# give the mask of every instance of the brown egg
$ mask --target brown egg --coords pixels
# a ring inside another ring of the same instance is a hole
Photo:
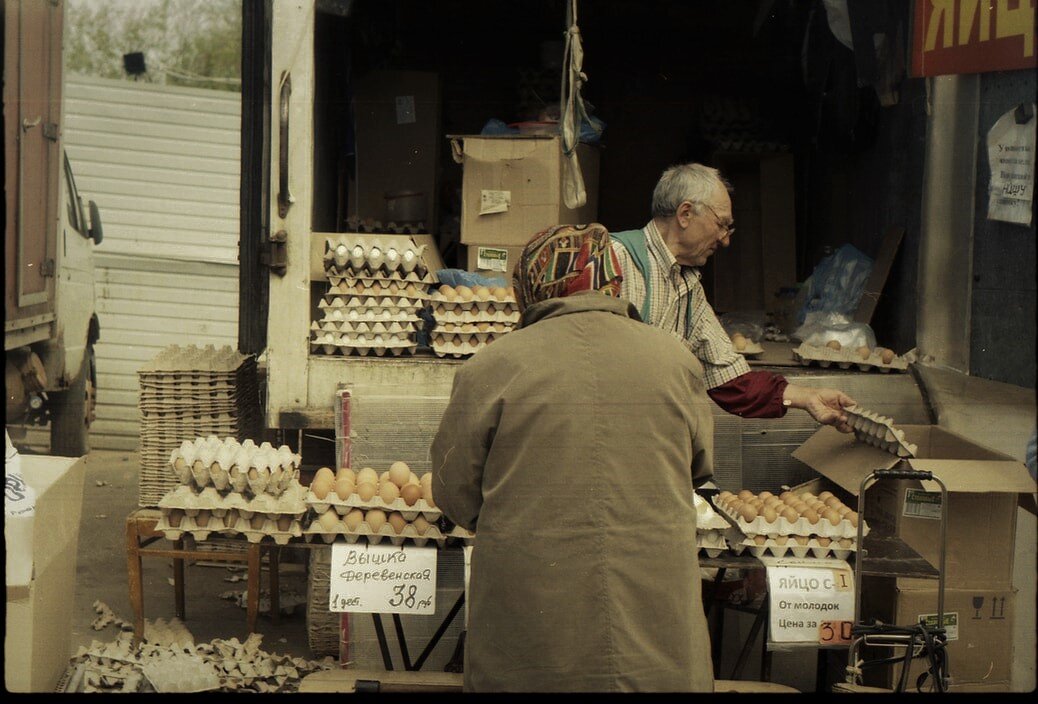
[[[390,504],[400,496],[400,490],[394,482],[387,480],[380,485],[379,491],[379,495],[383,502]]]
[[[412,522],[416,532],[419,535],[425,535],[431,524],[420,513]]]
[[[337,532],[340,521],[338,514],[334,509],[329,509],[322,514],[318,519],[318,522],[323,532],[330,533]]]
[[[871,349],[866,346],[862,346],[857,349],[858,355],[864,360],[868,359],[871,353]]]
[[[356,489],[354,483],[347,478],[336,480],[335,485],[335,492],[339,499],[345,501],[349,496],[353,494]]]
[[[758,495],[762,500],[766,500],[765,501],[770,498],[774,498],[774,494],[768,491],[763,491]]]
[[[825,500],[833,495],[831,492],[827,491],[822,491],[822,492],[818,494],[818,499],[824,502]]]
[[[322,467],[315,472],[314,481],[323,477],[327,477],[329,479],[333,481],[336,477],[334,471],[329,467]]]
[[[336,473],[335,480],[348,479],[356,485],[357,479],[356,473],[350,468],[348,467],[341,467]]]
[[[754,543],[759,546],[765,545],[767,537],[763,535],[757,535],[753,537]]]
[[[799,495],[801,499],[806,502],[810,502],[812,500],[817,498],[813,493],[809,492],[804,492]]]
[[[793,536],[797,544],[802,545],[807,545],[809,541],[809,537],[804,535],[797,535]]]
[[[460,301],[465,302],[473,300],[474,293],[472,289],[466,286],[458,286],[456,289],[457,299]]]
[[[255,530],[263,530],[266,523],[266,517],[262,514],[254,514],[254,515],[250,522],[251,527]]]
[[[283,532],[287,532],[290,530],[292,522],[292,516],[280,516],[277,520],[277,526],[279,531]]]
[[[439,293],[444,299],[448,301],[452,301],[456,299],[457,294],[454,288],[448,285],[441,285],[439,288]]]
[[[837,340],[831,340],[825,345],[829,348],[838,351],[842,349],[841,343]]]
[[[407,506],[413,506],[422,495],[422,490],[419,484],[407,484],[402,488],[400,490],[400,495]]]
[[[411,470],[407,464],[401,461],[397,461],[392,464],[388,471],[389,478],[398,488],[402,488],[407,481],[411,474]]]
[[[793,493],[789,491],[783,491],[783,492],[779,494],[778,498],[784,502],[785,503],[786,502],[788,498],[793,496]]]
[[[386,483],[390,481],[389,474],[388,470],[379,474],[378,480],[378,484],[381,485]]]
[[[431,470],[420,476],[419,483],[423,490],[431,486],[433,476]]]
[[[378,491],[377,483],[372,482],[361,482],[356,485],[356,493],[362,501],[370,501],[375,496]]]
[[[399,534],[402,532],[407,523],[403,516],[400,512],[393,512],[388,515],[387,521],[393,529],[394,533]]]
[[[829,509],[822,514],[822,518],[829,521],[831,525],[835,526],[839,525],[842,518],[834,509]]]
[[[780,510],[786,506],[778,497],[772,496],[765,500],[765,505],[775,507]]]
[[[834,496],[831,496],[824,501],[826,507],[834,509],[843,504],[841,500]]]
[[[852,527],[857,528],[859,520],[857,512],[852,511],[844,516],[850,523]]]
[[[747,340],[741,333],[736,333],[731,336],[731,341],[735,350],[742,351],[746,348],[747,344]]]
[[[792,523],[797,521],[800,515],[791,507],[787,507],[783,509],[780,515],[788,521]]]
[[[883,363],[888,365],[892,363],[895,357],[895,353],[890,349],[885,349],[882,353],[881,358]]]
[[[842,505],[835,509],[843,518],[848,514],[854,512],[850,507],[845,505]]]
[[[786,506],[791,506],[801,501],[796,495],[791,493],[787,493],[782,500]]]
[[[407,480],[405,483],[420,484],[420,480],[417,474],[411,471]]]
[[[750,499],[745,503],[753,506],[759,510],[763,506],[763,502],[759,497],[754,497]]]
[[[431,482],[428,486],[422,487],[422,497],[428,505],[432,508],[436,508],[436,504],[433,495],[432,485]]]
[[[850,549],[853,545],[853,540],[849,538],[842,538],[838,540],[838,545],[842,548],[846,549]]]
[[[777,545],[782,546],[786,545],[790,536],[781,535],[776,536],[772,539]]]
[[[724,502],[731,498],[733,495],[732,493],[726,490],[722,490],[722,491],[718,493],[717,498],[719,501]]]
[[[343,522],[350,531],[355,531],[360,524],[364,519],[364,512],[360,509],[353,509],[346,514],[343,518]]]
[[[805,510],[809,510],[809,506],[803,501],[799,501],[791,505],[791,506],[798,514],[802,515]]]
[[[356,484],[368,483],[377,484],[378,482],[378,475],[376,471],[368,466],[356,473]]]
[[[749,499],[754,497],[754,493],[746,489],[744,489],[739,491],[737,495],[741,500],[745,501]]]
[[[817,524],[820,519],[820,515],[816,510],[812,508],[807,508],[801,515],[807,520],[809,524],[813,525]]]
[[[487,300],[491,299],[491,292],[489,288],[485,286],[476,286],[473,290],[473,298],[480,301]]]
[[[737,498],[735,498],[728,503],[727,510],[731,513],[736,514],[740,511],[743,506],[745,502]]]
[[[816,536],[815,538],[818,543],[822,547],[827,547],[831,544],[831,539],[827,537],[823,536]]]
[[[318,500],[324,500],[334,485],[334,475],[315,476],[310,486],[310,490]]]
[[[747,522],[751,522],[757,518],[758,514],[757,510],[752,505],[745,504],[739,508],[738,515]]]
[[[210,513],[207,511],[200,511],[194,518],[195,523],[199,528],[203,528],[207,526],[209,522],[210,517]]]
[[[766,522],[771,523],[777,520],[778,514],[775,509],[769,506],[765,506],[760,514]]]
[[[372,532],[376,534],[387,521],[387,515],[382,509],[370,509],[364,513],[364,518]]]

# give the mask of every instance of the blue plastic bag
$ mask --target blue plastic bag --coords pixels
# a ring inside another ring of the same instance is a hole
[[[803,325],[809,313],[814,312],[838,313],[851,318],[863,294],[873,265],[873,260],[849,244],[844,244],[833,254],[823,259],[815,268],[812,274],[805,283],[806,291],[804,304],[797,313],[797,324]]]

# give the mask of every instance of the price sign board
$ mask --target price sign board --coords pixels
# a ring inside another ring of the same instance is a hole
[[[329,598],[329,611],[336,612],[422,614],[433,614],[435,610],[436,572],[436,547],[373,545],[360,541],[354,544],[336,543],[332,545]]]
[[[853,571],[845,561],[835,559],[762,557],[760,561],[766,565],[769,590],[769,641],[773,643],[823,645],[837,645],[849,643],[854,604]]]

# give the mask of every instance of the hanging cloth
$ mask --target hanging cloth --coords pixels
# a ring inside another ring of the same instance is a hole
[[[582,84],[587,81],[587,76],[582,72],[583,52],[580,31],[577,21],[577,0],[569,0],[567,7],[567,27],[560,98],[561,112],[560,120],[563,155],[563,198],[567,208],[576,209],[586,204],[587,198],[583,177],[576,150],[579,143],[581,124],[589,121],[584,103],[580,93]]]

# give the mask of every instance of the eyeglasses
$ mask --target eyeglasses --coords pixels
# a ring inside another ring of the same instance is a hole
[[[725,233],[724,237],[729,238],[733,236],[735,232],[735,225],[734,220],[727,224],[723,223],[714,209],[708,203],[701,203],[704,207],[708,209],[714,217],[719,228],[721,228]]]

